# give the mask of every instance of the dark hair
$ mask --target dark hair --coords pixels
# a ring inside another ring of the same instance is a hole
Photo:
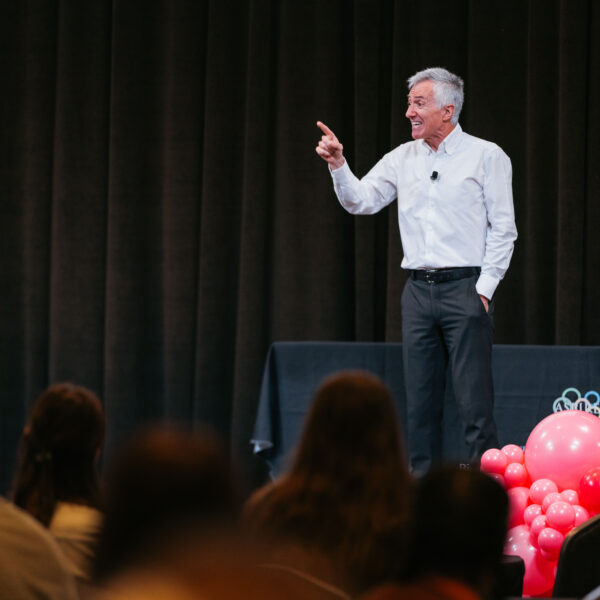
[[[478,471],[463,470],[453,465],[440,465],[432,468],[419,482],[416,493],[411,550],[411,575],[415,577],[432,573],[459,579],[477,589],[481,588],[482,581],[496,575],[501,560],[506,533],[509,504],[507,495],[502,486],[487,475]]]
[[[95,569],[95,579],[104,579],[125,568],[151,559],[168,542],[182,535],[209,536],[225,530],[235,523],[239,509],[239,499],[228,462],[220,442],[213,433],[185,431],[174,426],[155,426],[140,428],[116,452],[107,468],[105,518],[97,549]]]
[[[99,398],[89,389],[69,383],[58,383],[47,388],[38,398],[34,404],[21,441],[20,455],[13,486],[13,497],[15,504],[26,510],[44,525],[48,527],[58,501],[65,501],[88,505],[98,508],[100,504],[99,478],[96,465],[98,453],[104,440],[105,426],[104,412]]]
[[[378,378],[365,372],[350,371],[338,373],[325,381],[317,392],[307,417],[291,470],[269,487],[258,491],[247,507],[247,521],[251,530],[270,533],[276,538],[290,538],[317,550],[330,557],[343,573],[352,579],[356,589],[363,589],[392,576],[402,560],[406,539],[405,532],[410,493],[410,477],[407,469],[397,416],[390,392]]]

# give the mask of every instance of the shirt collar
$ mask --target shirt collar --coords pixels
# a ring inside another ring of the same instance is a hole
[[[456,151],[460,143],[463,131],[459,123],[453,129],[440,144],[436,153],[444,152],[450,155]],[[430,155],[433,151],[432,148],[423,140],[421,140],[423,146]]]

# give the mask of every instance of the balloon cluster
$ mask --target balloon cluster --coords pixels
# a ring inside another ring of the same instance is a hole
[[[481,469],[499,481],[506,488],[510,503],[509,524],[505,553],[520,556],[525,562],[523,593],[529,596],[551,596],[559,553],[566,534],[600,511],[600,418],[590,413],[577,410],[564,410],[544,418],[532,431],[523,450],[514,444],[486,451],[481,458]]]

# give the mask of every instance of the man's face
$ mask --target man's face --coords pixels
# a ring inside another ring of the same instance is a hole
[[[434,82],[426,80],[416,84],[411,89],[408,95],[408,107],[406,112],[406,116],[411,123],[412,133],[413,139],[423,139],[436,149],[439,144],[448,133],[449,118],[453,112],[447,107],[438,108],[434,96]]]

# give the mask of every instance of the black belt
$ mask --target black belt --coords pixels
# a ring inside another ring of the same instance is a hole
[[[410,275],[412,279],[426,282],[430,284],[452,281],[479,275],[481,270],[480,267],[458,267],[454,268],[432,269],[424,269],[412,270]]]

